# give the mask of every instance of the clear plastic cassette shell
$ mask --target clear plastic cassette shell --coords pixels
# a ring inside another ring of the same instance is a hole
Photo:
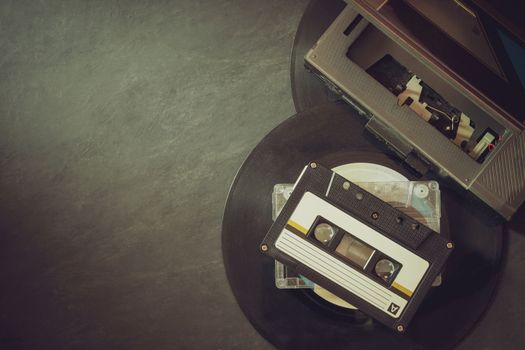
[[[435,181],[402,181],[398,182],[358,182],[357,185],[410,216],[430,228],[439,233],[440,229],[441,208],[439,184]],[[304,288],[313,289],[316,285],[306,278],[291,271],[281,263],[275,260],[275,283],[278,289],[297,289]],[[272,219],[275,220],[292,192],[294,184],[275,184],[272,195]],[[439,286],[441,283],[441,275],[434,281],[433,286]]]

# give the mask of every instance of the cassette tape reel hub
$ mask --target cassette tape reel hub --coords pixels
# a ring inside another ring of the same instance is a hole
[[[380,259],[376,264],[374,270],[378,277],[379,277],[386,281],[389,281],[393,275],[396,270],[396,268],[395,264],[391,261],[387,259]]]
[[[329,243],[335,234],[335,232],[334,228],[330,225],[326,223],[320,223],[315,227],[314,231],[314,235],[317,240],[322,243],[326,245]]]

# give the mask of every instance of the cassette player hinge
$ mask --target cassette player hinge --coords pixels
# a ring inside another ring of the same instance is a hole
[[[413,147],[405,141],[387,126],[375,117],[372,117],[365,126],[365,128],[406,164],[413,170],[422,175],[426,173],[430,168],[430,164],[416,154]]]

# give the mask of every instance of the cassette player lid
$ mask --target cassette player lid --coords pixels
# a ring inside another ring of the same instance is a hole
[[[295,185],[293,192],[261,244],[261,250],[277,260],[292,268],[380,322],[400,332],[404,331],[430,288],[435,278],[441,271],[453,247],[452,243],[432,230],[351,182],[319,164],[313,162],[304,168]]]

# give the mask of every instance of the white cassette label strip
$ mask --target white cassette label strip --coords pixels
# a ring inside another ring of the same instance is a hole
[[[429,267],[429,263],[425,260],[407,249],[351,216],[319,197],[310,192],[306,192],[291,216],[290,220],[301,226],[307,231],[312,225],[318,216],[328,220],[344,230],[372,247],[381,251],[397,261],[403,265],[394,282],[394,286],[400,290],[405,291],[411,296],[424,276]]]
[[[277,240],[275,246],[278,249],[327,278],[374,306],[386,313],[391,317],[398,318],[402,313],[407,304],[406,300],[384,287],[368,278],[342,262],[300,237],[288,230],[284,229]]]

